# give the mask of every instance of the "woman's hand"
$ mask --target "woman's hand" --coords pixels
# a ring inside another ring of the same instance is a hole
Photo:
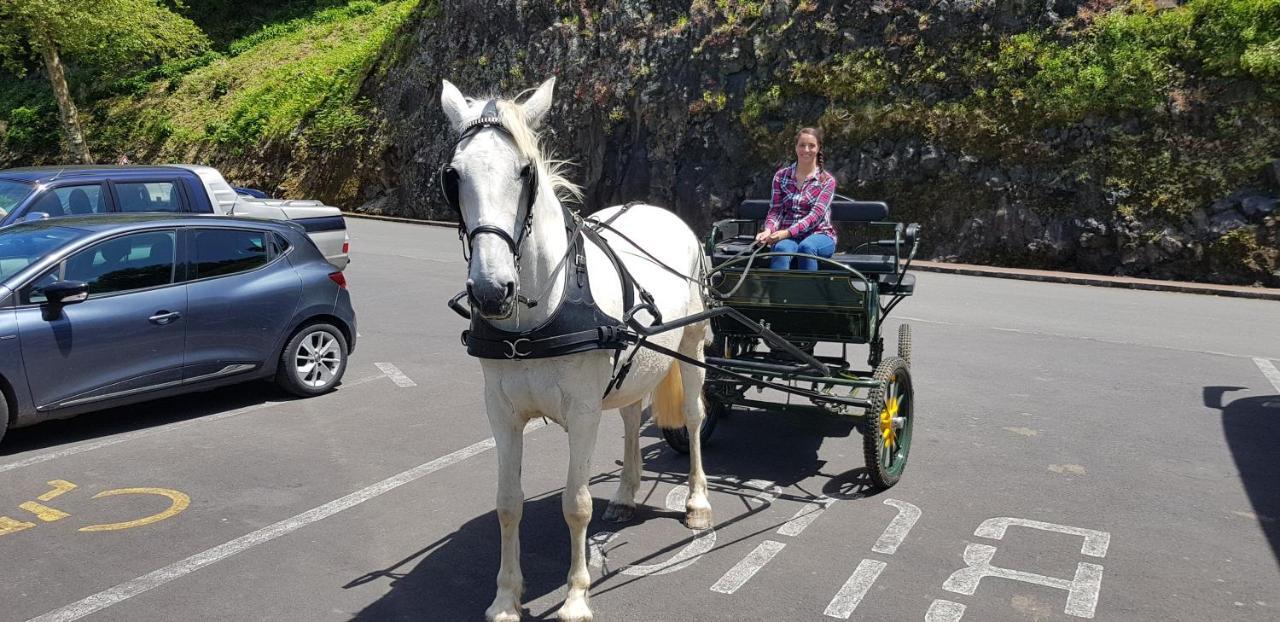
[[[774,233],[766,229],[762,231],[755,236],[755,242],[762,245],[766,245],[770,243],[770,239],[773,234]]]
[[[782,229],[771,233],[768,237],[768,242],[772,244],[791,237],[790,232],[786,229]]]

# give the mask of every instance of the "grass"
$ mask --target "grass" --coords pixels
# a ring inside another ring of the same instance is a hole
[[[421,0],[398,0],[380,4],[367,0],[360,0],[270,26],[231,42],[227,51],[181,75],[156,80],[140,95],[115,97],[99,103],[90,134],[99,151],[128,151],[138,145],[152,157],[178,158],[194,149],[211,146],[232,153],[241,153],[295,136],[301,126],[307,127],[301,138],[332,147],[343,137],[368,127],[364,103],[358,100],[359,86],[399,27]]]

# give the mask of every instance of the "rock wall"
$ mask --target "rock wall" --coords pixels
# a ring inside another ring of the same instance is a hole
[[[897,62],[923,50],[987,49],[1011,33],[1050,28],[1105,0],[852,0],[605,0],[601,2],[522,0],[442,0],[427,3],[364,89],[380,115],[378,130],[351,154],[338,155],[351,178],[329,177],[323,195],[338,192],[361,211],[424,218],[450,218],[439,196],[436,172],[455,140],[438,108],[440,81],[448,78],[469,95],[513,95],[553,75],[559,79],[547,137],[557,155],[578,163],[571,176],[586,189],[584,212],[635,199],[671,207],[698,229],[729,214],[742,198],[766,196],[774,169],[790,161],[795,128],[820,123],[829,128],[825,152],[843,195],[889,201],[896,217],[924,224],[925,258],[1145,276],[1280,286],[1280,159],[1255,175],[1239,173],[1234,195],[1209,197],[1188,214],[1135,211],[1126,207],[1127,188],[1107,181],[1115,176],[1092,155],[1131,143],[1139,154],[1149,141],[1175,142],[1180,131],[1203,136],[1213,117],[1186,113],[1158,126],[1139,118],[1090,119],[1078,124],[1045,128],[1019,143],[983,145],[960,129],[927,131],[907,117],[899,125],[860,126],[859,117],[816,91],[794,86],[830,78],[856,78],[857,67],[829,68],[814,76],[803,69],[851,50],[873,50],[881,62]],[[932,107],[967,96],[984,85],[950,80],[934,83],[881,85]],[[1233,149],[1207,140],[1186,149]]]

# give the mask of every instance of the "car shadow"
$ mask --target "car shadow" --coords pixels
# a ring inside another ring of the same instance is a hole
[[[757,492],[741,484],[751,479],[771,480],[783,490],[773,503],[811,500],[823,495],[844,499],[870,496],[870,481],[863,467],[828,473],[818,451],[827,440],[856,444],[855,455],[861,455],[861,441],[851,420],[810,414],[794,407],[786,410],[735,410],[731,417],[722,419],[702,455],[718,531],[749,518],[768,507],[750,502]],[[361,621],[400,619],[479,619],[494,597],[499,563],[500,534],[496,512],[490,511],[463,524],[457,530],[406,555],[396,563],[353,579],[342,587],[349,590],[373,582],[386,581],[391,589],[352,618]],[[611,465],[597,462],[593,479],[593,518],[588,527],[588,536],[607,531],[623,534],[653,519],[682,521],[683,514],[664,508],[666,490],[687,482],[688,458],[667,446],[655,424],[642,430],[643,479],[633,520],[622,524],[605,523],[601,518],[620,473],[620,460]],[[560,489],[526,499],[521,526],[521,561],[525,582],[524,603],[532,603],[554,592],[562,599],[570,560],[568,534],[561,511]],[[592,593],[598,595],[621,588],[641,578],[620,575],[621,569],[607,566],[593,581]],[[692,531],[689,536],[638,558],[634,563],[649,564],[668,558],[696,537]],[[779,528],[781,522],[761,526],[733,540],[717,540],[717,549]],[[553,619],[562,602],[558,600],[545,611],[524,610],[523,619],[535,620]],[[613,440],[602,436],[596,446]]]
[[[1247,389],[1243,387],[1209,386],[1203,389],[1204,404],[1221,412],[1223,431],[1254,513],[1277,561],[1280,565],[1280,395],[1239,398],[1224,404],[1228,393]]]
[[[82,414],[66,419],[49,420],[30,426],[9,430],[0,444],[0,456],[7,456],[68,445],[162,426],[273,402],[285,402],[297,399],[271,383],[250,381],[244,383]]]

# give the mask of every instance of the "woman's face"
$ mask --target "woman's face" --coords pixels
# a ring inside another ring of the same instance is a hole
[[[799,136],[796,143],[795,148],[797,162],[807,167],[815,163],[817,155],[821,149],[815,136],[806,133]]]

